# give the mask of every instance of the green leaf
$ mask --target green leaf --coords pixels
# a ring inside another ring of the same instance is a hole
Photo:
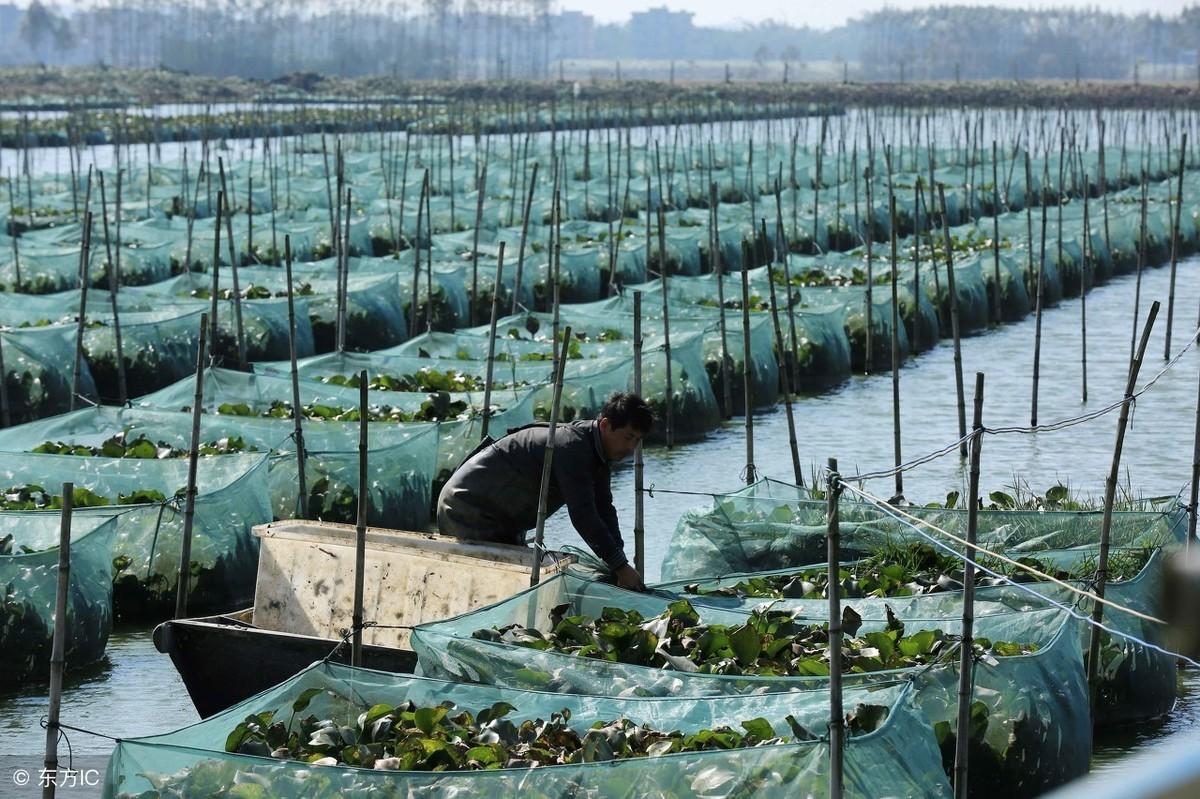
[[[312,699],[323,691],[321,688],[309,688],[302,692],[293,703],[292,708],[293,713],[301,713],[308,707]]]
[[[921,630],[905,638],[900,639],[897,644],[902,654],[907,657],[914,657],[929,654],[937,638],[935,632],[931,630]]]
[[[739,663],[744,666],[748,666],[756,662],[762,653],[762,639],[758,632],[748,624],[743,624],[731,631],[729,636],[730,646]]]
[[[891,635],[885,632],[872,632],[864,635],[863,638],[873,647],[879,650],[879,656],[882,662],[886,664],[892,660],[895,648],[895,643]]]
[[[772,725],[764,718],[759,717],[750,720],[741,722],[741,726],[747,731],[747,733],[764,741],[777,737]]]
[[[847,635],[852,637],[856,635],[862,624],[862,618],[852,607],[847,605],[843,608],[842,617],[842,622],[843,632]]]
[[[1015,499],[1007,493],[1000,491],[994,491],[989,494],[989,498],[999,509],[1010,509],[1015,507],[1017,503]]]
[[[431,735],[437,726],[447,714],[447,708],[443,707],[437,707],[435,708],[420,708],[415,711],[414,716],[414,724],[423,732],[427,735]]]

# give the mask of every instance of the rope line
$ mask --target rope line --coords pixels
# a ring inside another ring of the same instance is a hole
[[[1043,572],[1033,567],[989,550],[978,544],[974,544],[927,521],[907,513],[901,509],[863,490],[855,488],[838,479],[844,488],[862,497],[869,503],[881,508],[885,513],[915,529],[917,525],[926,527],[964,546],[971,547],[977,551],[1079,595],[1127,614],[1143,620],[1165,626],[1168,623],[1158,618],[1124,606],[1073,585]],[[955,553],[955,557],[966,558],[962,553]]]
[[[1148,642],[1133,635],[1115,629],[1102,622],[1098,622],[1091,618],[1090,614],[1082,614],[1073,607],[1043,595],[1027,585],[1014,581],[1009,577],[968,558],[947,545],[910,524],[914,531],[934,545],[947,551],[956,557],[968,561],[978,570],[1031,595],[1041,601],[1065,611],[1070,616],[1093,626],[1113,636],[1128,640],[1151,650],[1182,661],[1196,668],[1200,668],[1200,663],[1187,656],[1168,650],[1161,646]],[[1126,612],[1137,613],[1117,606],[1113,606]],[[907,523],[902,519],[893,515],[900,523]],[[886,507],[880,509],[892,516]]]

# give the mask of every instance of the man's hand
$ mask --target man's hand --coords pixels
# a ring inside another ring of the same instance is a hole
[[[627,563],[616,571],[617,585],[624,589],[638,591],[644,591],[645,587],[641,576],[633,566]]]

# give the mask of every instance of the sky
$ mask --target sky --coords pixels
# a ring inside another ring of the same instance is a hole
[[[665,5],[673,11],[686,10],[695,12],[695,24],[705,26],[736,26],[744,22],[758,22],[770,18],[796,25],[808,25],[815,28],[833,28],[856,16],[885,7],[904,8],[925,7],[933,4],[927,0],[842,0],[838,2],[815,2],[811,0],[740,0],[733,2],[726,0],[559,0],[562,8],[586,12],[602,23],[627,21],[631,12],[652,6]],[[1196,0],[1059,0],[1055,3],[1024,0],[949,0],[944,4],[965,5],[995,5],[1011,7],[1095,7],[1105,10],[1134,14],[1146,12],[1175,15],[1185,7],[1196,4]]]

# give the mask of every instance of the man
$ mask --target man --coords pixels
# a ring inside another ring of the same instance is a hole
[[[611,465],[631,456],[653,425],[653,413],[643,398],[631,393],[614,393],[601,408],[598,419],[561,424],[556,429],[547,511],[549,515],[566,504],[572,524],[595,554],[610,568],[622,588],[642,590],[642,578],[626,558],[610,487]],[[493,442],[486,442],[457,469],[440,493],[437,514],[439,532],[464,539],[523,545],[526,531],[535,528],[545,451],[549,435],[548,425],[536,424],[520,428]]]

